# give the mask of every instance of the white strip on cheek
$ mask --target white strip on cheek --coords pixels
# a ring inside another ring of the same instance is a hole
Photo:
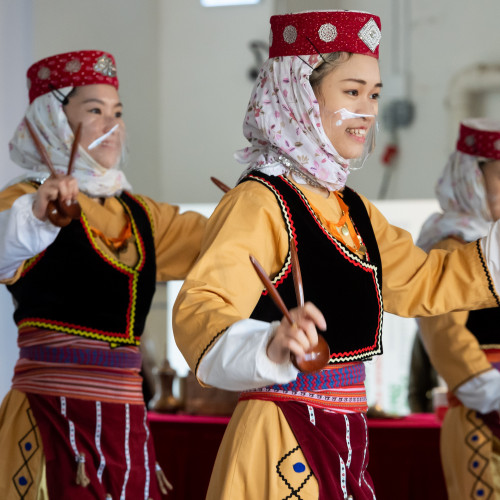
[[[92,150],[100,144],[110,136],[117,129],[119,125],[115,124],[109,131],[94,141],[88,146],[88,150]]]
[[[355,113],[350,111],[345,108],[341,108],[340,110],[334,112],[334,115],[338,115],[338,118],[335,123],[338,127],[342,125],[344,120],[356,118],[375,118],[376,115],[370,114],[363,114]]]

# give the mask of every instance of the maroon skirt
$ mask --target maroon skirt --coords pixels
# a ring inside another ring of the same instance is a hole
[[[73,398],[27,394],[35,418],[41,434],[46,461],[46,478],[50,498],[85,499],[106,499],[109,494],[112,499],[150,500],[158,500],[162,498],[157,481],[155,469],[156,462],[152,439],[147,422],[147,413],[144,405],[122,404],[82,400]]]
[[[295,436],[304,455],[318,482],[319,490],[319,500],[344,500],[350,497],[357,500],[371,500],[375,499],[373,482],[367,470],[369,456],[368,449],[368,431],[365,414],[359,413],[333,413],[312,408],[301,402],[275,402],[284,414]]]

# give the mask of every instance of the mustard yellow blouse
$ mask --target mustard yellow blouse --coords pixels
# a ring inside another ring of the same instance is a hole
[[[207,218],[195,212],[187,212],[179,215],[179,207],[164,203],[158,203],[147,197],[141,197],[149,209],[153,221],[157,266],[157,281],[162,281],[183,279],[199,254],[200,245]],[[77,198],[90,225],[98,230],[108,237],[115,238],[119,236],[127,221],[127,216],[120,202],[115,197],[105,198],[103,202],[80,193]],[[17,198],[28,193],[34,193],[36,189],[32,185],[22,182],[9,187],[0,193],[0,212],[9,209]],[[136,246],[129,244],[125,250],[113,256],[128,265],[134,265],[138,257]],[[98,243],[104,252],[112,253],[102,240],[98,239]],[[8,284],[17,281],[22,265],[14,278],[4,281]]]
[[[454,390],[471,378],[492,368],[476,338],[467,328],[468,311],[460,311],[427,318],[422,318],[419,322],[422,339],[433,365],[446,382],[450,390]],[[463,243],[449,237],[439,243],[434,247],[451,251],[458,248],[463,247]]]
[[[269,275],[273,276],[280,270],[288,252],[288,237],[279,207],[274,196],[266,187],[256,182],[246,182],[233,189],[224,196],[209,221],[202,245],[200,257],[188,275],[174,306],[173,323],[176,342],[194,372],[204,355],[231,324],[249,317],[260,297],[262,285],[249,260],[249,254],[254,255]],[[475,244],[466,245],[452,253],[442,250],[433,251],[428,255],[414,244],[409,233],[388,223],[381,213],[366,198],[362,197],[372,223],[380,251],[383,268],[383,288],[384,310],[404,317],[427,316],[453,310],[496,306],[495,292],[488,288],[488,271],[482,264],[480,255]],[[303,185],[299,185],[302,191],[323,221],[337,222],[341,216],[340,205],[332,192],[327,198]],[[346,297],[346,300],[356,301],[356,297]],[[342,314],[342,304],[338,304],[339,314]],[[359,304],[360,314],[363,306]]]

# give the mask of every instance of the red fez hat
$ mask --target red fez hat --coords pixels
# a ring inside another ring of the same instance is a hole
[[[365,12],[337,10],[333,11],[314,11],[272,16],[270,21],[271,25],[269,58],[296,55],[311,55],[342,51],[372,56],[378,59],[379,47],[381,36],[381,23],[379,17]]]
[[[495,121],[487,118],[475,118],[465,120],[461,123],[460,128],[459,137],[457,141],[457,150],[467,154],[494,160],[500,160],[500,122]]]
[[[118,89],[119,83],[116,74],[115,58],[108,52],[89,50],[58,54],[41,60],[32,65],[27,72],[27,81],[29,92],[30,105],[38,97],[51,91],[66,87],[75,87],[96,84],[109,84]]]

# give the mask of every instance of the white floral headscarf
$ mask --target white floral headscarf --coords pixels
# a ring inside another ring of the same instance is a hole
[[[442,175],[436,186],[436,194],[443,212],[431,215],[424,224],[417,242],[418,246],[428,251],[437,243],[448,236],[455,235],[460,237],[468,243],[486,235],[493,220],[487,201],[484,177],[478,163],[478,158],[456,150],[450,157]]]
[[[349,161],[339,155],[328,138],[321,123],[319,105],[309,81],[312,71],[322,61],[317,54],[307,56],[286,56],[268,59],[262,67],[252,92],[243,126],[243,133],[252,145],[236,152],[235,157],[239,162],[250,164],[244,175],[250,171],[257,169],[271,175],[281,175],[288,169],[278,162],[278,157],[283,153],[296,162],[300,169],[312,175],[322,185],[331,191],[339,190],[344,187],[349,171]]]
[[[28,108],[25,116],[32,125],[49,155],[56,171],[62,174],[66,174],[74,136],[68,122],[61,102],[50,92],[35,99]],[[109,197],[131,188],[121,168],[126,159],[126,150],[124,146],[119,163],[111,168],[105,168],[95,161],[84,149],[80,147],[74,164],[72,176],[77,179],[80,190],[90,196],[95,197]],[[16,179],[17,182],[24,179],[36,179],[42,181],[46,179],[50,174],[47,167],[42,163],[40,157],[27,128],[23,117],[9,144],[11,158],[17,164],[31,172]],[[72,88],[64,88],[59,91],[66,96]]]

